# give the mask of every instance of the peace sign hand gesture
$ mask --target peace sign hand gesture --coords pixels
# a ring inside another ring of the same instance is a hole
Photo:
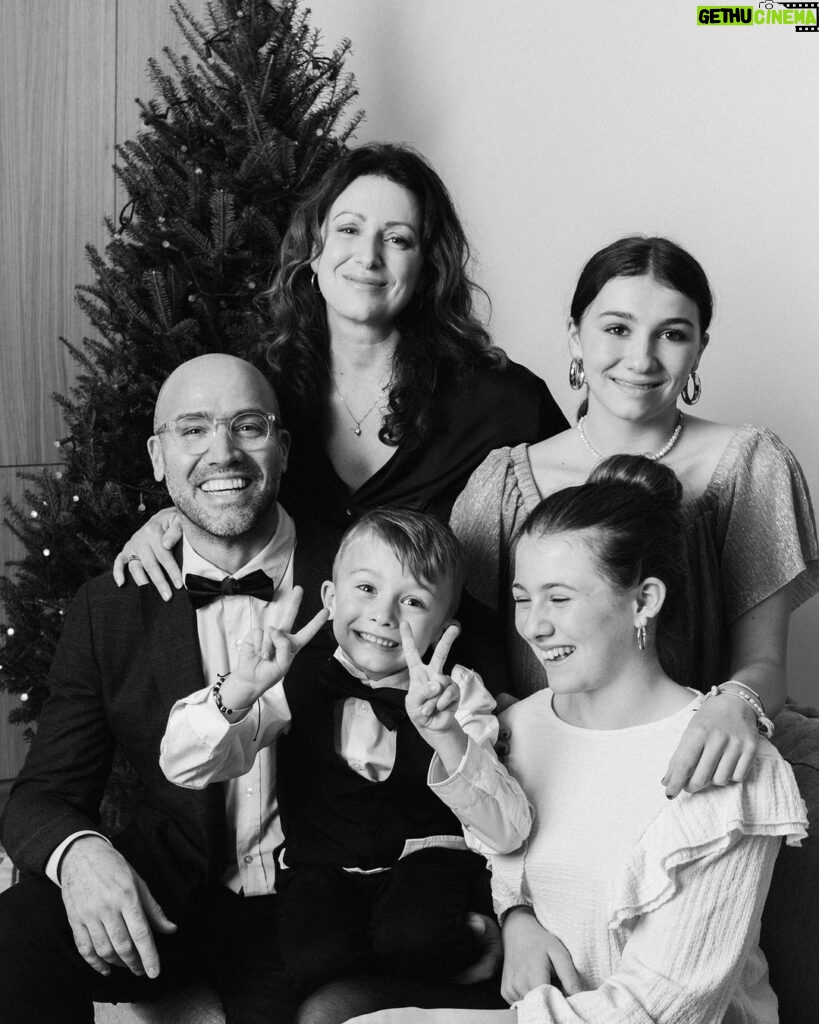
[[[323,609],[295,634],[291,632],[303,595],[303,589],[297,585],[286,599],[280,626],[252,629],[244,639],[237,642],[239,656],[236,671],[226,679],[220,691],[224,705],[235,708],[247,707],[283,678],[289,669],[296,655],[316,634],[329,617],[328,609]]]
[[[456,624],[450,625],[436,645],[428,665],[424,665],[415,643],[411,628],[407,622],[401,622],[400,629],[403,646],[410,677],[410,682],[405,705],[409,717],[420,734],[439,756],[448,775],[454,774],[462,761],[468,745],[468,739],[455,715],[460,701],[460,690],[456,683],[442,671],[453,643],[460,631]]]
[[[456,683],[442,671],[452,645],[461,631],[456,623],[449,626],[436,645],[428,665],[424,664],[418,651],[410,624],[404,621],[399,626],[406,661],[409,671],[410,683],[406,701],[406,709],[410,719],[420,731],[447,732],[456,724],[455,714],[460,698],[460,691]]]

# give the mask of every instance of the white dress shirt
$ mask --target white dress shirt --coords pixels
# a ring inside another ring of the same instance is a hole
[[[275,535],[262,551],[233,575],[237,580],[260,568],[270,576],[277,589],[271,602],[244,595],[221,597],[196,610],[197,627],[207,695],[218,677],[235,670],[239,654],[236,644],[255,628],[280,627],[283,607],[293,590],[293,553],[295,542],[295,529],[291,517],[279,506],[278,526]],[[222,878],[223,883],[236,892],[243,890],[245,895],[262,895],[274,892],[274,852],[282,841],[275,784],[275,748],[265,748],[243,774],[225,782],[229,866]],[[182,571],[220,580],[229,575],[200,556],[187,541],[183,540]],[[211,698],[210,705],[215,715],[225,721]]]
[[[172,709],[161,748],[160,766],[168,779],[178,785],[198,789],[214,783],[236,778],[245,779],[271,749],[278,736],[289,728],[291,714],[281,681],[267,691],[240,720],[229,723],[216,707],[207,687],[177,702]],[[344,700],[336,736],[336,749],[352,770],[372,781],[385,781],[393,768],[396,752],[396,734],[378,720],[369,701],[351,696]],[[473,744],[491,747],[497,739],[497,720],[494,714],[495,703],[476,672],[455,665],[451,676],[459,686],[461,695],[456,717]],[[348,671],[369,686],[408,689],[409,675],[406,669],[376,681],[368,679],[339,648],[334,655]],[[431,845],[464,846],[463,840],[450,837],[427,837],[407,840],[402,856]]]
[[[295,542],[295,527],[290,516],[278,505],[278,524],[275,534],[263,550],[239,570],[229,575],[197,553],[185,538],[182,543],[182,574],[193,573],[216,580],[232,576],[239,579],[260,568],[270,576],[277,588],[274,597],[270,602],[246,595],[221,596],[196,611],[198,637],[208,696],[216,679],[234,669],[238,658],[237,641],[245,637],[251,629],[280,625],[282,608],[293,589],[293,553]],[[266,747],[243,775],[225,782],[229,866],[221,880],[234,891],[244,890],[245,895],[260,895],[274,892],[274,852],[282,840],[275,786],[275,750]],[[70,836],[51,854],[46,869],[47,875],[58,884],[58,868],[62,856],[72,842],[84,834],[98,834],[79,832]],[[211,699],[214,715],[223,718]]]

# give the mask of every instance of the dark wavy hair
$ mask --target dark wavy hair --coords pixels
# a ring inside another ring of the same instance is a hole
[[[417,440],[428,435],[434,427],[436,400],[442,391],[464,377],[469,366],[505,364],[505,354],[492,344],[488,334],[472,310],[475,291],[485,294],[467,275],[471,251],[451,198],[439,176],[419,154],[405,145],[370,144],[345,152],[297,208],[282,243],[280,268],[268,293],[272,325],[267,356],[273,372],[274,383],[288,415],[312,431],[325,429],[327,421],[329,342],[324,299],[312,286],[311,262],[322,249],[322,226],[333,202],[358,177],[369,175],[386,178],[411,192],[420,206],[422,269],[416,293],[395,321],[400,337],[394,356],[393,383],[388,396],[388,410],[378,436],[387,444]]]
[[[585,483],[555,492],[541,501],[525,520],[518,539],[589,530],[586,540],[601,573],[617,590],[626,591],[648,577],[657,577],[666,585],[667,595],[658,619],[657,643],[661,659],[666,663],[676,641],[669,627],[679,613],[682,598],[685,560],[684,536],[685,522],[681,509],[682,487],[677,477],[669,467],[640,455],[614,455],[600,462]]]
[[[681,246],[665,237],[630,236],[619,239],[595,253],[581,270],[570,307],[570,317],[575,324],[579,324],[585,312],[606,284],[615,277],[632,277],[648,275],[659,283],[677,291],[697,305],[701,335],[706,334],[712,318],[714,301],[709,281],[700,263]],[[578,412],[578,418],[586,413],[588,404],[585,398]]]

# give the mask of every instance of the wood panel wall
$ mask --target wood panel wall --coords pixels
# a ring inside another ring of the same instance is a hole
[[[117,214],[120,204],[112,168],[115,144],[137,133],[138,113],[134,98],[153,95],[145,71],[148,57],[161,58],[164,45],[180,53],[186,46],[170,14],[170,0],[3,0],[0,4],[0,237],[3,243],[0,276],[0,496],[21,497],[22,488],[16,473],[57,461],[54,443],[63,434],[59,411],[50,395],[70,388],[75,365],[58,339],[62,336],[77,344],[90,328],[74,301],[74,286],[92,280],[84,255],[85,244],[106,245],[103,217]],[[0,698],[0,784],[17,774],[24,752],[19,728],[7,724],[8,698]],[[0,564],[21,554],[12,533],[0,528]],[[185,0],[194,15],[203,14],[206,0]]]

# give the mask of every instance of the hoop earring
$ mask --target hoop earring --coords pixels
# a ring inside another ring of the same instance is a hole
[[[645,624],[636,627],[636,633],[637,645],[640,652],[644,652],[646,647],[647,633]]]
[[[570,364],[569,371],[569,383],[571,388],[576,391],[581,390],[585,382],[585,373],[582,359],[578,358],[573,358]]]
[[[696,371],[691,371],[689,376],[681,393],[681,396],[685,404],[690,406],[696,404],[700,398],[702,389],[699,376]],[[693,394],[689,393],[689,385],[693,383]]]
[[[317,274],[314,270],[311,277],[311,287],[316,293],[321,294],[320,288],[318,284]]]

